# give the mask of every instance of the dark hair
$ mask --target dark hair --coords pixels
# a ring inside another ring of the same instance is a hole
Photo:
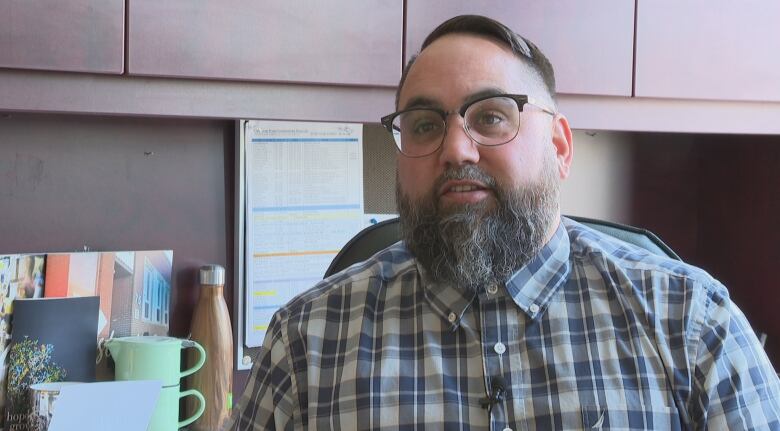
[[[553,68],[548,59],[537,46],[527,39],[514,32],[502,23],[486,17],[477,15],[460,15],[452,18],[441,24],[429,34],[422,44],[420,52],[436,40],[447,34],[458,33],[466,33],[489,37],[509,47],[514,54],[538,73],[543,81],[553,101],[555,101],[555,78]],[[398,107],[400,93],[412,64],[416,61],[417,55],[413,55],[404,68],[396,93],[396,107]]]

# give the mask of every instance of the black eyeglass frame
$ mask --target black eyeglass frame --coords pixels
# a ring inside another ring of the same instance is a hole
[[[447,117],[454,113],[458,113],[465,121],[465,113],[472,105],[485,100],[498,97],[504,97],[514,100],[517,105],[519,112],[523,112],[524,105],[528,104],[536,107],[548,114],[555,116],[556,112],[546,107],[527,95],[515,94],[493,94],[479,97],[464,104],[457,110],[449,111],[434,107],[417,106],[399,111],[393,113],[382,117],[380,121],[382,125],[393,137],[396,149],[406,157],[415,158],[425,157],[434,153],[442,146],[444,139],[444,134],[439,145],[429,153],[421,155],[410,155],[403,152],[398,141],[395,140],[393,122],[396,117],[407,112],[422,110],[432,111],[438,113],[441,117],[446,129],[447,123]],[[519,127],[514,136],[505,142],[498,144],[485,144],[481,143],[473,137],[466,126],[464,121],[464,130],[473,141],[480,145],[488,147],[493,147],[503,145],[509,142],[518,135]]]

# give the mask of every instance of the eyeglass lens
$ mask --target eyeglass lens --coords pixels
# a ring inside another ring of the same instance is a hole
[[[498,96],[476,102],[468,107],[464,115],[465,128],[470,137],[478,143],[487,146],[504,144],[514,138],[518,131],[520,120],[520,111],[516,102],[512,98]],[[435,151],[442,143],[446,127],[445,121],[438,110],[419,108],[402,113],[393,119],[393,128],[396,132],[395,138],[401,152],[410,156],[426,155]]]

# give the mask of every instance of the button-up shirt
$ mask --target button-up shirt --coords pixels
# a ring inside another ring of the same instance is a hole
[[[493,430],[614,429],[637,430],[666,429],[780,429],[780,381],[745,318],[721,284],[699,268],[649,253],[564,218],[549,243],[504,285],[483,287],[477,293],[432,281],[401,242],[325,280],[282,307],[273,318],[244,393],[232,417],[229,428],[243,430]],[[497,375],[506,394],[495,397]]]

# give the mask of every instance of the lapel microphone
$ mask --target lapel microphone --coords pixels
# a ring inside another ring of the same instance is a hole
[[[501,403],[504,399],[506,391],[506,386],[504,378],[501,375],[492,377],[491,382],[491,387],[489,396],[480,400],[480,405],[484,408],[488,408],[488,414],[491,415],[493,407],[497,404]]]

